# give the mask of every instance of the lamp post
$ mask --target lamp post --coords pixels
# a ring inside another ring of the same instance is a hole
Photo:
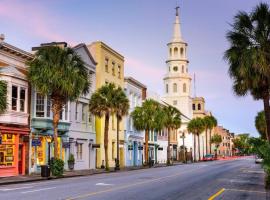
[[[184,142],[185,138],[185,134],[184,131],[180,137],[181,139],[182,137],[183,143],[183,153],[184,151],[183,155],[184,163],[186,163],[186,159],[185,150],[185,140]]]

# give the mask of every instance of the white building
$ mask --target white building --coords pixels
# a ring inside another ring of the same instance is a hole
[[[189,151],[193,144],[192,135],[187,133],[187,126],[188,122],[192,119],[192,107],[191,84],[192,79],[188,72],[188,64],[189,62],[187,58],[187,48],[188,44],[183,40],[181,33],[179,15],[177,6],[176,11],[175,21],[173,29],[173,36],[170,42],[167,44],[168,48],[168,58],[166,62],[167,66],[167,71],[164,77],[164,85],[165,93],[163,97],[164,101],[180,110],[182,114],[182,123],[181,127],[178,131],[177,134],[178,148],[183,145],[182,139],[180,137],[184,132],[185,136],[185,146]]]
[[[130,105],[129,114],[125,119],[125,150],[126,156],[125,160],[126,162],[126,166],[135,166],[142,165],[143,160],[143,156],[144,150],[143,152],[144,138],[144,131],[138,131],[134,128],[132,119],[130,115],[131,112],[134,111],[135,107],[140,106],[141,106],[143,101],[146,97],[146,86],[141,83],[133,78],[131,77],[127,77],[124,79],[125,83],[124,89],[126,94],[129,99]]]
[[[93,115],[89,111],[89,106],[88,106],[91,95],[94,92],[96,80],[95,79],[96,62],[94,60],[85,44],[79,44],[73,48],[82,59],[85,63],[87,69],[89,73],[91,85],[89,89],[89,94],[80,96],[78,100],[70,103],[70,121],[71,125],[70,126],[69,133],[70,153],[74,154],[75,161],[74,170],[88,169],[95,169],[95,146],[96,139],[95,126],[95,119]]]

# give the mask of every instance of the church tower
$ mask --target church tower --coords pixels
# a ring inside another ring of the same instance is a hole
[[[173,35],[171,41],[167,44],[168,48],[168,58],[166,62],[167,67],[165,76],[164,77],[164,87],[165,91],[163,99],[165,102],[179,109],[184,116],[182,116],[182,124],[185,126],[190,119],[192,119],[192,108],[191,85],[191,77],[188,72],[188,64],[189,62],[187,58],[187,44],[182,38],[180,22],[179,17],[179,13],[178,11],[179,7],[176,7],[176,12],[175,21],[173,29]],[[186,128],[181,127],[182,130]]]

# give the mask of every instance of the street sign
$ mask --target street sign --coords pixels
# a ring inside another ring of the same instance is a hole
[[[32,146],[41,146],[41,141],[38,139],[32,139]]]

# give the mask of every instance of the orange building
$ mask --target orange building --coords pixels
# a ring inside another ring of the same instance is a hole
[[[230,133],[229,130],[226,129],[221,126],[217,126],[216,128],[215,126],[213,133],[216,134],[220,135],[222,137],[222,141],[217,149],[217,155],[220,156],[232,156],[233,154],[233,150],[232,139],[234,134]],[[212,147],[213,150],[216,147]]]

